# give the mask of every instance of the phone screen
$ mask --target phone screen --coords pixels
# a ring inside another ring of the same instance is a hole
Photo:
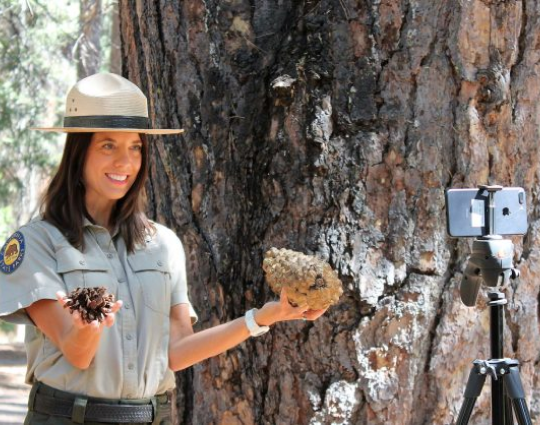
[[[447,230],[449,235],[453,237],[474,237],[489,235],[489,192],[485,189],[447,189],[446,196]],[[526,195],[523,188],[511,187],[494,192],[494,235],[522,235],[526,233],[527,229]]]

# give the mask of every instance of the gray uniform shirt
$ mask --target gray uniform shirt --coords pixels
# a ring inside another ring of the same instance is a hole
[[[28,362],[26,381],[31,383],[37,380],[61,390],[103,398],[146,398],[175,388],[174,373],[168,368],[169,322],[170,307],[184,302],[189,305],[192,322],[197,319],[188,297],[186,278],[185,256],[182,244],[176,235],[166,227],[156,224],[156,234],[147,238],[145,246],[137,247],[134,253],[128,254],[124,241],[119,235],[111,235],[107,230],[86,220],[84,226],[84,253],[73,247],[56,227],[38,218],[23,227],[2,248],[0,278],[0,318],[10,321],[28,324],[26,331],[26,343]],[[98,350],[89,368],[81,370],[71,365],[53,343],[37,328],[33,326],[24,308],[41,299],[56,299],[55,293],[60,290],[68,293],[76,287],[104,286],[124,304],[116,316],[115,324],[110,328],[104,328]]]

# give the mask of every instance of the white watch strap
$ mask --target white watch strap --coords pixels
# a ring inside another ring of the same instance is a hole
[[[254,315],[257,310],[256,308],[246,311],[245,318],[246,325],[249,331],[251,336],[259,336],[269,331],[270,328],[267,326],[259,326],[255,320]]]

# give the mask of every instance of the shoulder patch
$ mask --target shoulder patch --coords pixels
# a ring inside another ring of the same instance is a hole
[[[10,274],[18,268],[24,259],[25,251],[25,242],[24,235],[18,231],[9,238],[0,251],[0,270],[6,274]]]

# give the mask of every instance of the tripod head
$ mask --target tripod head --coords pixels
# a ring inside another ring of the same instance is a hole
[[[448,232],[450,236],[459,237],[478,237],[473,241],[472,252],[468,261],[460,287],[460,294],[463,304],[474,307],[482,280],[490,287],[507,284],[509,280],[519,276],[519,272],[513,266],[512,260],[514,249],[513,243],[509,240],[504,239],[499,234],[525,234],[527,227],[527,220],[525,202],[525,191],[521,188],[504,188],[498,185],[479,185],[477,189],[451,189],[446,192]]]
[[[513,258],[514,244],[509,240],[503,239],[498,235],[491,235],[484,237],[473,240],[472,251],[468,261],[460,287],[460,295],[463,303],[470,307],[475,305],[480,286],[483,280],[487,286],[494,287],[507,284],[510,280],[519,276],[519,271],[513,267],[512,256]]]

